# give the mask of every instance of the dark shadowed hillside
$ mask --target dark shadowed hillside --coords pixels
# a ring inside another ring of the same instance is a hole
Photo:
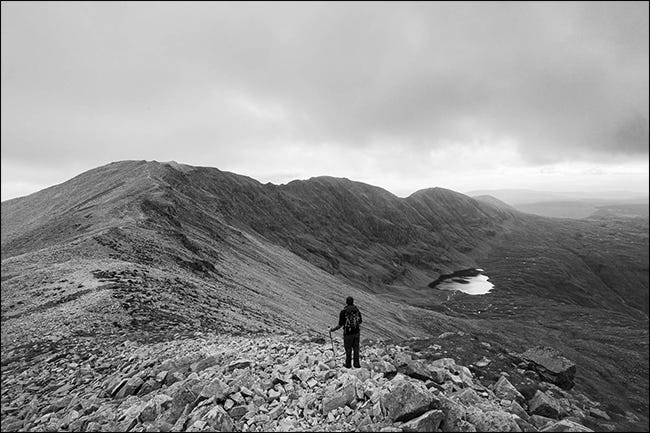
[[[425,339],[449,331],[466,334],[447,349],[468,364],[484,356],[520,352],[538,344],[553,346],[577,364],[576,389],[597,401],[609,402],[615,425],[636,429],[647,428],[648,351],[648,219],[613,218],[577,220],[545,218],[521,213],[494,199],[475,199],[441,188],[423,189],[404,199],[376,187],[345,179],[321,177],[275,185],[212,168],[140,161],[111,163],[32,195],[2,202],[2,345],[15,359],[29,358],[29,347],[17,345],[49,338],[90,337],[105,341],[167,341],[198,330],[229,334],[315,332],[324,335],[333,324],[344,297],[351,293],[365,312],[365,336],[398,340],[414,337]],[[442,274],[474,267],[482,268],[496,287],[488,295],[472,296],[427,287]]]

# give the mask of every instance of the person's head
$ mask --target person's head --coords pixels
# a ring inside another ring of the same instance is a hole
[[[354,300],[353,297],[349,296],[346,299],[346,304],[349,305],[353,305]]]

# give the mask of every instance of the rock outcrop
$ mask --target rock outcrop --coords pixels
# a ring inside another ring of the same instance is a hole
[[[531,414],[543,416],[550,418],[558,418],[561,410],[557,401],[543,392],[538,390],[534,396],[529,403],[529,409]]]
[[[574,363],[560,354],[557,350],[549,347],[538,347],[540,346],[529,349],[520,355],[526,369],[536,371],[542,380],[553,383],[564,389],[571,389],[574,385],[574,380],[576,367]]]

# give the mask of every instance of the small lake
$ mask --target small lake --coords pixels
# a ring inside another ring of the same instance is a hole
[[[459,291],[471,295],[480,295],[489,293],[494,286],[489,281],[489,276],[482,274],[483,270],[481,269],[472,269],[468,270],[459,271],[449,275],[443,275],[429,286],[440,290],[453,291]]]

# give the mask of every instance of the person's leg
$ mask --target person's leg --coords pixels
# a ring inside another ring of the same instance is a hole
[[[354,335],[353,344],[352,343],[354,354],[354,367],[359,368],[360,368],[359,352],[360,338],[360,333],[358,333]]]
[[[345,359],[345,367],[347,368],[351,368],[351,361],[352,355],[353,341],[350,335],[349,335],[344,336]]]

